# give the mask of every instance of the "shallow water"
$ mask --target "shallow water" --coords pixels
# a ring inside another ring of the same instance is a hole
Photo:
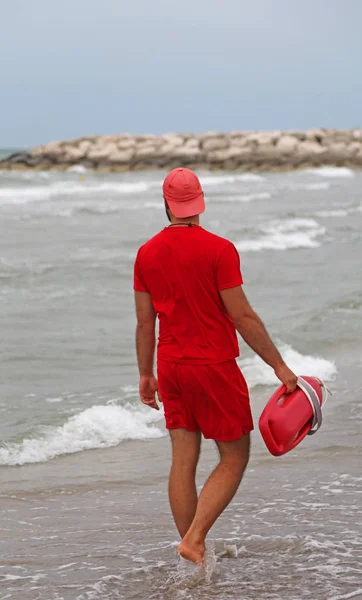
[[[325,408],[323,428],[285,457],[270,457],[257,430],[257,418],[277,383],[272,372],[240,342],[240,364],[250,386],[255,424],[250,465],[238,495],[209,535],[215,546],[207,576],[178,561],[175,549],[177,539],[167,501],[169,446],[161,415],[139,406],[135,357],[132,267],[137,247],[166,224],[160,197],[161,174],[94,175],[86,172],[50,173],[0,173],[0,301],[1,305],[0,490],[0,600],[131,598],[307,599],[334,600],[362,597],[362,514],[361,439],[362,430],[361,371],[362,292],[361,281],[362,232],[361,175],[345,169],[329,169],[274,175],[201,173],[208,207],[201,225],[234,241],[240,253],[246,293],[292,368],[302,375],[314,374],[325,380],[334,392]],[[199,472],[200,487],[217,457],[212,443],[204,443]]]

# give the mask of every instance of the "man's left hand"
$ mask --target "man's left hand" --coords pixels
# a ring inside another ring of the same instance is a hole
[[[139,389],[140,398],[143,403],[148,406],[157,410],[160,410],[156,400],[156,394],[158,391],[158,384],[157,379],[153,376],[141,376],[140,380]],[[158,395],[159,402],[161,400]]]

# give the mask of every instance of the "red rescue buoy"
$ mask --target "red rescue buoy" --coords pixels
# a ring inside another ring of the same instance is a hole
[[[326,401],[329,390],[322,381],[314,377],[303,376],[298,378],[298,388],[292,393],[286,395],[286,389],[284,385],[280,386],[271,397],[264,409],[259,420],[259,428],[264,441],[271,454],[279,456],[288,452],[297,446],[306,436],[314,433],[320,428],[322,421],[322,413],[321,408]]]

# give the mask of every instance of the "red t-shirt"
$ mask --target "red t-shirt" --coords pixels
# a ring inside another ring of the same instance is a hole
[[[240,354],[235,327],[222,302],[219,291],[228,288],[237,287],[243,283],[238,252],[231,242],[207,231],[200,226],[178,226],[165,228],[141,247],[138,252],[134,267],[134,290],[149,293],[159,320],[158,358],[163,360],[193,364],[205,364],[221,362],[236,358]]]

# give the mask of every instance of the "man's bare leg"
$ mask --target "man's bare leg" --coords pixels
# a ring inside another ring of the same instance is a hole
[[[172,464],[169,481],[169,500],[175,523],[181,537],[184,537],[190,526],[195,516],[197,504],[197,494],[195,478],[197,465],[200,453],[201,435],[200,431],[194,433],[182,428],[169,431],[172,443]]]
[[[200,494],[194,519],[182,541],[178,547],[178,551],[181,556],[196,563],[202,563],[205,551],[205,539],[208,532],[216,520],[228,505],[234,496],[239,486],[249,459],[250,445],[250,433],[233,442],[216,442],[220,455],[220,462],[207,480]]]

